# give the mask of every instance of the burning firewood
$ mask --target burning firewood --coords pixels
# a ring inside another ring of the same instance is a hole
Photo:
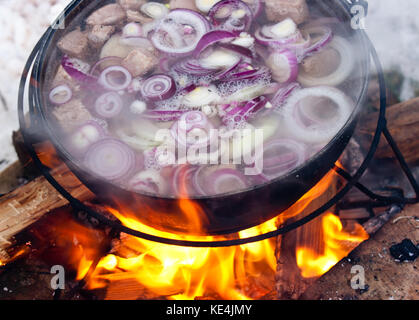
[[[16,189],[0,198],[0,257],[7,258],[6,250],[13,242],[13,237],[17,234],[49,212],[53,210],[67,205],[68,201],[62,197],[44,177],[39,177],[34,180]],[[93,197],[89,190],[76,179],[69,171],[67,167],[63,165],[57,168],[52,171],[53,176],[63,185],[76,197],[82,201],[90,199]]]
[[[309,278],[304,277],[297,262],[297,250],[303,248],[308,248],[320,254],[323,249],[322,235],[323,237],[321,218],[318,218],[296,230],[277,238],[277,247],[276,251],[277,259],[276,286],[278,297],[280,299],[297,299],[314,280]],[[338,178],[335,173],[330,172],[305,196],[283,214],[288,214],[295,215],[296,220],[312,212],[313,210],[327,201],[335,194],[337,188]],[[287,223],[291,222],[288,219]]]
[[[327,273],[320,278],[305,292],[301,298],[310,300],[325,299],[339,300],[343,299],[354,300],[415,300],[419,299],[418,290],[418,261],[399,263],[390,254],[390,247],[406,238],[410,239],[417,244],[419,240],[419,232],[417,226],[416,218],[419,205],[409,206],[392,218],[383,221],[392,220],[388,223],[383,222],[373,225],[382,227],[379,231],[376,226],[369,230],[377,233],[372,235],[370,240],[363,243],[350,254],[349,258],[343,260],[337,264]]]

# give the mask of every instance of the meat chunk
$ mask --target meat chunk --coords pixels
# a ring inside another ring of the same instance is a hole
[[[146,0],[118,0],[117,2],[123,9],[128,10],[140,10],[141,6],[146,3]]]
[[[79,29],[77,29],[67,34],[62,38],[58,41],[57,45],[60,50],[64,53],[72,57],[83,59],[88,50],[88,40],[87,33],[83,32]]]
[[[156,56],[151,52],[145,49],[138,48],[131,51],[126,58],[122,61],[121,65],[127,69],[132,75],[134,77],[140,76],[145,74],[155,68],[158,64],[158,60]]]
[[[127,10],[126,15],[127,13],[127,20],[130,22],[137,22],[143,24],[145,24],[153,21],[153,19],[147,16],[136,10]]]
[[[332,72],[336,70],[340,63],[340,57],[339,53],[335,50],[331,48],[325,48],[317,53],[304,59],[301,64],[303,71],[313,76],[319,77],[323,77],[328,75],[332,73]]]
[[[171,10],[179,8],[184,8],[196,11],[199,11],[197,7],[196,8],[195,0],[171,0],[170,3],[170,8]]]
[[[116,27],[112,26],[94,25],[90,31],[88,35],[88,38],[90,43],[92,47],[98,48],[102,46],[111,36],[115,31]]]
[[[66,72],[62,66],[60,65],[58,68],[56,73],[53,79],[52,79],[50,87],[51,89],[57,87],[61,85],[67,85],[71,90],[73,94],[73,98],[77,96],[78,96],[82,89],[80,84]]]
[[[306,0],[265,0],[265,9],[268,20],[275,22],[279,22],[286,18],[292,18],[296,24],[300,24],[304,22],[309,16],[309,12]]]
[[[126,14],[124,9],[118,4],[108,4],[95,11],[87,18],[86,23],[90,25],[114,25],[119,23],[126,18]]]
[[[93,119],[92,115],[90,113],[87,109],[79,99],[74,99],[69,102],[65,104],[55,107],[52,112],[56,119],[63,129],[65,131],[70,131],[76,128],[87,121]]]
[[[64,69],[61,65],[58,68],[56,73],[52,81],[51,86],[53,88],[64,84],[68,85],[71,89],[76,89],[74,88],[78,87],[76,82],[73,79]]]

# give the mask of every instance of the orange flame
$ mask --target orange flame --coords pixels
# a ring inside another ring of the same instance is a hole
[[[125,280],[129,279],[135,281],[157,295],[168,296],[173,299],[192,299],[196,297],[203,296],[209,291],[217,293],[222,299],[249,299],[240,286],[249,274],[257,274],[264,270],[273,272],[277,266],[274,253],[275,246],[272,240],[267,240],[256,243],[234,247],[220,248],[196,248],[182,247],[162,244],[127,236],[123,242],[123,246],[119,250],[118,255],[110,254],[101,259],[88,283],[90,290],[106,286],[109,281]],[[142,224],[134,219],[125,217],[119,212],[113,209],[108,209],[127,226],[137,230],[167,237],[166,233]],[[276,221],[271,220],[261,226],[240,232],[241,237],[256,235],[270,230]],[[80,275],[86,274],[93,261],[81,260],[79,270],[83,270]],[[216,239],[216,237],[205,237],[206,241]],[[186,239],[186,236],[178,236],[179,239]],[[256,265],[262,265],[262,269],[256,267]]]
[[[14,261],[27,254],[30,250],[28,246],[27,245],[23,245],[16,249],[14,253],[11,254],[11,256],[5,257],[2,258],[4,259],[0,259],[0,267],[1,267],[13,262]]]
[[[234,247],[218,248],[193,248],[168,245],[149,241],[127,235],[123,237],[114,252],[101,258],[101,249],[94,236],[88,236],[88,229],[66,223],[59,234],[75,243],[75,249],[70,253],[71,259],[69,264],[76,267],[78,280],[85,279],[88,289],[109,288],[112,283],[128,281],[146,289],[158,296],[168,297],[172,299],[193,299],[197,297],[204,297],[210,293],[222,299],[244,299],[259,298],[263,296],[263,292],[252,292],[248,289],[250,277],[257,279],[267,274],[271,275],[273,279],[276,268],[276,240],[270,239]],[[297,263],[304,277],[319,276],[328,270],[351,250],[354,244],[364,240],[368,237],[360,226],[353,234],[344,231],[338,218],[328,213],[323,219],[324,253],[320,254],[307,247],[298,247],[296,254]],[[256,227],[241,231],[236,236],[240,238],[250,237],[275,230],[280,225],[304,211],[312,201],[327,191],[336,176],[332,170],[312,189],[290,208],[275,218]],[[112,208],[106,208],[124,225],[132,229],[162,237],[186,240],[214,241],[228,239],[221,236],[196,236],[180,234],[174,235],[151,227],[140,222],[128,209],[118,211]],[[179,206],[196,230],[200,228],[204,215],[201,208],[193,201],[188,199],[185,186],[181,186],[181,192],[186,195],[179,200]],[[47,151],[43,159],[50,164],[55,159],[49,156]],[[72,238],[76,233],[76,241]]]
[[[276,269],[275,239],[226,248],[192,248],[167,245],[128,236],[123,239],[122,244],[115,254],[109,254],[100,260],[93,273],[89,277],[87,286],[91,289],[106,287],[110,283],[117,281],[130,280],[146,288],[158,296],[164,296],[173,299],[192,299],[203,296],[212,291],[223,299],[242,299],[259,298],[256,296],[247,294],[245,289],[250,277],[256,277],[270,272],[273,276]],[[326,250],[324,256],[319,257],[307,248],[298,248],[297,255],[298,264],[304,277],[320,275],[325,272],[349,252],[348,246],[342,244],[346,241],[357,243],[365,239],[362,228],[356,231],[356,236],[343,231],[339,219],[329,213],[323,220]],[[335,177],[335,173],[331,172],[294,205],[279,216],[256,227],[239,232],[237,237],[242,238],[259,235],[276,229],[279,224],[297,215],[307,208],[311,202],[327,190]],[[136,219],[134,215],[128,215],[111,208],[107,209],[125,225],[133,229],[163,237],[173,238],[173,234],[166,233],[143,224]],[[180,200],[180,205],[188,218],[193,219],[201,214],[200,208],[191,200],[185,197]],[[209,241],[226,239],[219,236],[202,237],[178,234],[175,239]],[[80,259],[79,278],[85,276],[93,262],[87,259]]]
[[[297,264],[301,271],[301,275],[306,278],[320,276],[328,271],[351,251],[360,243],[369,238],[368,235],[360,225],[356,224],[354,230],[350,232],[345,231],[339,218],[332,213],[328,213],[322,217],[322,223],[324,247],[324,252],[320,255],[311,248],[305,247],[301,247],[297,248],[296,253]]]

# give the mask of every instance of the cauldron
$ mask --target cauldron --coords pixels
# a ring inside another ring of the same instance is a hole
[[[107,181],[97,178],[82,168],[73,158],[60,139],[47,107],[47,98],[43,93],[61,60],[61,54],[55,45],[66,32],[72,29],[98,8],[112,1],[87,0],[75,0],[65,10],[62,15],[66,29],[50,28],[44,36],[39,52],[33,67],[33,76],[37,84],[34,93],[34,112],[38,121],[38,129],[52,142],[60,157],[80,180],[103,202],[124,213],[129,213],[145,224],[164,231],[211,235],[231,233],[257,225],[276,216],[291,206],[318,182],[334,165],[347,145],[354,131],[363,106],[369,77],[369,55],[368,42],[363,31],[351,29],[351,16],[344,1],[335,0],[323,1],[308,1],[310,9],[321,16],[337,18],[339,31],[351,38],[351,44],[357,54],[356,65],[350,80],[343,84],[343,92],[351,91],[351,97],[355,102],[355,107],[347,122],[327,145],[303,164],[285,175],[265,183],[247,189],[220,195],[193,197],[189,200],[199,206],[201,226],[197,228],[182,210],[179,199],[175,197],[162,197],[151,194],[129,191]]]

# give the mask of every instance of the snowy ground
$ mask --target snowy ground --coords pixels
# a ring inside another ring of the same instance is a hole
[[[49,25],[70,0],[0,0],[0,93],[5,99],[7,106],[3,106],[0,100],[0,170],[16,158],[11,142],[11,132],[18,128],[16,105],[19,80],[26,59],[37,40]],[[419,0],[369,0],[370,8],[366,23],[367,31],[376,47],[385,69],[398,68],[402,71],[406,78],[403,88],[401,98],[405,100],[412,97],[412,91],[409,85],[411,79],[419,81],[419,20],[417,16],[419,12]]]
[[[3,106],[0,99],[0,170],[8,164],[16,159],[16,156],[11,141],[11,133],[18,128],[16,105],[20,76],[27,58],[39,38],[49,25],[59,14],[69,1],[67,0],[0,0],[0,95],[3,96],[7,106]]]

